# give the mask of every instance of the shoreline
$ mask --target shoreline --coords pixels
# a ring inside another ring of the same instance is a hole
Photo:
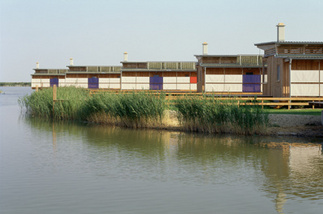
[[[282,114],[269,114],[269,126],[261,133],[254,134],[254,135],[265,136],[283,136],[304,137],[319,138],[323,138],[323,126],[321,123],[321,116],[317,115],[304,115]],[[166,110],[163,120],[161,125],[151,125],[153,126],[138,128],[141,129],[145,129],[166,130],[170,131],[193,132],[184,129],[184,126],[180,124],[178,120],[176,111],[170,110]],[[92,121],[87,123],[100,125],[107,126],[116,126],[121,127],[116,124],[103,122],[96,122]],[[240,135],[238,134],[229,132],[225,132],[221,134],[227,134]]]

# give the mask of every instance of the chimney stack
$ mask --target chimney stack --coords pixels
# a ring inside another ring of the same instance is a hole
[[[70,58],[70,66],[73,66],[74,65],[73,60],[73,58]]]
[[[125,62],[128,61],[128,53],[126,52],[124,52],[124,60]]]
[[[203,55],[207,55],[208,53],[208,44],[209,43],[205,42],[201,45],[203,45]]]
[[[284,23],[278,23],[278,25],[276,25],[277,29],[277,42],[285,41],[285,27]]]
[[[36,62],[36,69],[39,69],[39,62]]]

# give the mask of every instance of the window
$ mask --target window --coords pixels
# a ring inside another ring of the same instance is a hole
[[[280,81],[280,65],[277,65],[277,81]]]

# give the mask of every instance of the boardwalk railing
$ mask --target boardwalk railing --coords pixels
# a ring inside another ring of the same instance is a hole
[[[169,92],[164,92],[169,105],[176,103],[176,100],[186,97],[193,97],[197,99],[206,98],[212,99],[215,97],[219,100],[237,100],[237,105],[259,105],[263,107],[268,106],[279,108],[285,106],[289,109],[293,106],[311,106],[313,110],[316,105],[323,105],[323,97],[290,97],[292,98],[284,97],[258,97],[254,93],[234,94],[229,94],[225,93],[221,94],[206,93],[186,92],[188,93],[178,92],[171,93]],[[133,91],[108,90],[109,92],[122,93],[132,93]],[[100,93],[103,92],[108,92],[101,90],[90,90],[90,94]],[[152,94],[156,94],[157,95],[161,93],[160,91],[146,91]]]

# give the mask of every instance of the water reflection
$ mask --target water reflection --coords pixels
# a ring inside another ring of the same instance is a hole
[[[61,159],[65,150],[68,149],[67,143],[74,147],[67,153],[75,159],[79,154],[70,154],[82,152],[83,158],[78,160],[80,165],[74,164],[73,168],[81,167],[98,175],[110,178],[118,176],[118,179],[131,179],[156,180],[164,182],[175,181],[191,185],[206,184],[217,185],[221,184],[228,185],[239,183],[243,185],[253,184],[269,198],[271,199],[277,213],[283,213],[284,207],[289,200],[297,201],[308,200],[323,200],[323,166],[322,145],[319,141],[294,138],[252,137],[228,136],[210,136],[177,132],[149,130],[135,130],[74,123],[42,121],[38,119],[27,119],[25,120],[32,128],[35,136],[51,137],[53,150]],[[70,141],[65,141],[67,136]]]

